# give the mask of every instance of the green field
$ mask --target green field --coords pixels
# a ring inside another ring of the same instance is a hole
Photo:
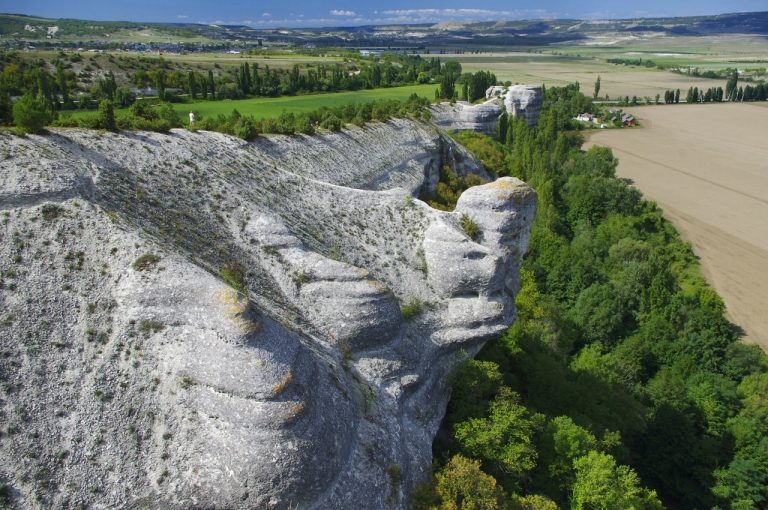
[[[239,100],[201,101],[196,103],[174,104],[174,108],[181,113],[195,112],[199,115],[208,116],[231,113],[234,108],[244,115],[252,115],[257,118],[265,118],[278,117],[284,110],[296,113],[313,111],[322,107],[334,107],[351,103],[370,102],[376,100],[387,99],[404,100],[414,93],[430,99],[434,99],[434,92],[437,86],[432,84],[411,86],[322,94]]]
[[[229,115],[236,108],[242,115],[252,115],[257,118],[272,118],[277,117],[284,111],[296,113],[313,111],[323,107],[333,107],[351,103],[369,102],[385,99],[404,100],[414,93],[433,100],[437,84],[419,85],[335,93],[236,100],[204,101],[189,103],[177,103],[172,106],[182,115],[182,119],[186,121],[186,114],[193,110],[199,119],[205,117],[221,114]],[[96,113],[92,111],[72,112],[72,116],[76,117]],[[120,110],[117,112],[125,112],[128,110]]]

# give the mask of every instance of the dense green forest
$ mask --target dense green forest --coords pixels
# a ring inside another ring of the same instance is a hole
[[[502,338],[488,343],[475,359],[464,359],[453,375],[453,393],[442,432],[435,443],[435,471],[431,483],[420,488],[414,496],[415,508],[464,509],[603,509],[710,508],[747,510],[768,507],[768,361],[759,348],[738,343],[738,330],[725,319],[723,302],[701,277],[694,253],[662,215],[662,211],[614,175],[617,162],[609,149],[596,147],[581,151],[581,137],[569,130],[569,118],[589,108],[588,101],[574,86],[547,90],[540,125],[531,129],[517,119],[502,120],[503,143],[473,132],[456,136],[498,175],[514,175],[527,181],[538,192],[538,206],[529,252],[522,267],[517,320]],[[445,172],[438,203],[449,203],[467,183]]]

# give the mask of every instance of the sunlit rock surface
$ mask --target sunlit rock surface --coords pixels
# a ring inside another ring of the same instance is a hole
[[[317,508],[406,508],[409,491],[422,480],[431,460],[431,443],[448,401],[447,376],[461,348],[472,354],[512,322],[520,259],[526,249],[536,195],[522,183],[508,177],[464,192],[454,213],[436,211],[414,197],[436,185],[441,165],[490,177],[467,152],[428,124],[401,120],[312,137],[263,137],[252,143],[215,133],[174,130],[170,135],[67,130],[23,138],[0,134],[0,359],[1,395],[0,481],[9,486],[12,508]],[[465,214],[481,228],[473,242],[459,226]]]

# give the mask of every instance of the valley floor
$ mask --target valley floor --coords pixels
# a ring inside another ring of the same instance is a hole
[[[768,148],[764,135],[768,130],[768,104],[743,103],[739,104],[684,105],[646,107],[633,110],[645,128],[625,130],[608,130],[593,133],[585,149],[594,144],[610,146],[619,160],[618,175],[631,180],[649,199],[656,201],[683,236],[692,243],[706,277],[724,299],[730,318],[746,332],[745,341],[758,344],[768,350],[768,223]]]

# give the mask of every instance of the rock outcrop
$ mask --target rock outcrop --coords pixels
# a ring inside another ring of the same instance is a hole
[[[504,104],[508,113],[512,116],[524,119],[530,126],[538,124],[541,109],[543,101],[542,88],[537,86],[514,85],[509,87],[504,95]]]
[[[466,130],[482,132],[491,136],[498,132],[498,120],[503,110],[498,101],[492,100],[481,104],[473,104],[462,101],[454,103],[442,103],[431,107],[431,121],[439,127],[448,130]]]
[[[446,380],[460,348],[471,354],[513,322],[519,263],[526,249],[536,200],[533,191],[517,179],[505,178],[465,191],[454,213],[434,210],[415,198],[435,177],[440,165],[461,163],[462,173],[483,167],[432,128],[413,121],[394,121],[315,137],[264,137],[251,144],[217,133],[174,130],[169,135],[68,130],[23,138],[0,134],[0,383],[0,413],[4,427],[0,442],[0,482],[7,486],[11,508],[187,508],[270,509],[406,508],[409,491],[422,480],[431,461],[431,443],[444,414],[449,394]],[[480,227],[481,235],[473,242],[458,225],[465,214]]]
[[[504,110],[512,117],[522,118],[530,126],[538,125],[543,99],[541,87],[536,86],[514,85],[509,87],[493,86],[486,91],[486,102],[479,104],[473,104],[462,101],[458,101],[454,103],[441,103],[431,107],[431,119],[434,124],[445,130],[476,131],[491,135],[498,133],[498,120]]]

